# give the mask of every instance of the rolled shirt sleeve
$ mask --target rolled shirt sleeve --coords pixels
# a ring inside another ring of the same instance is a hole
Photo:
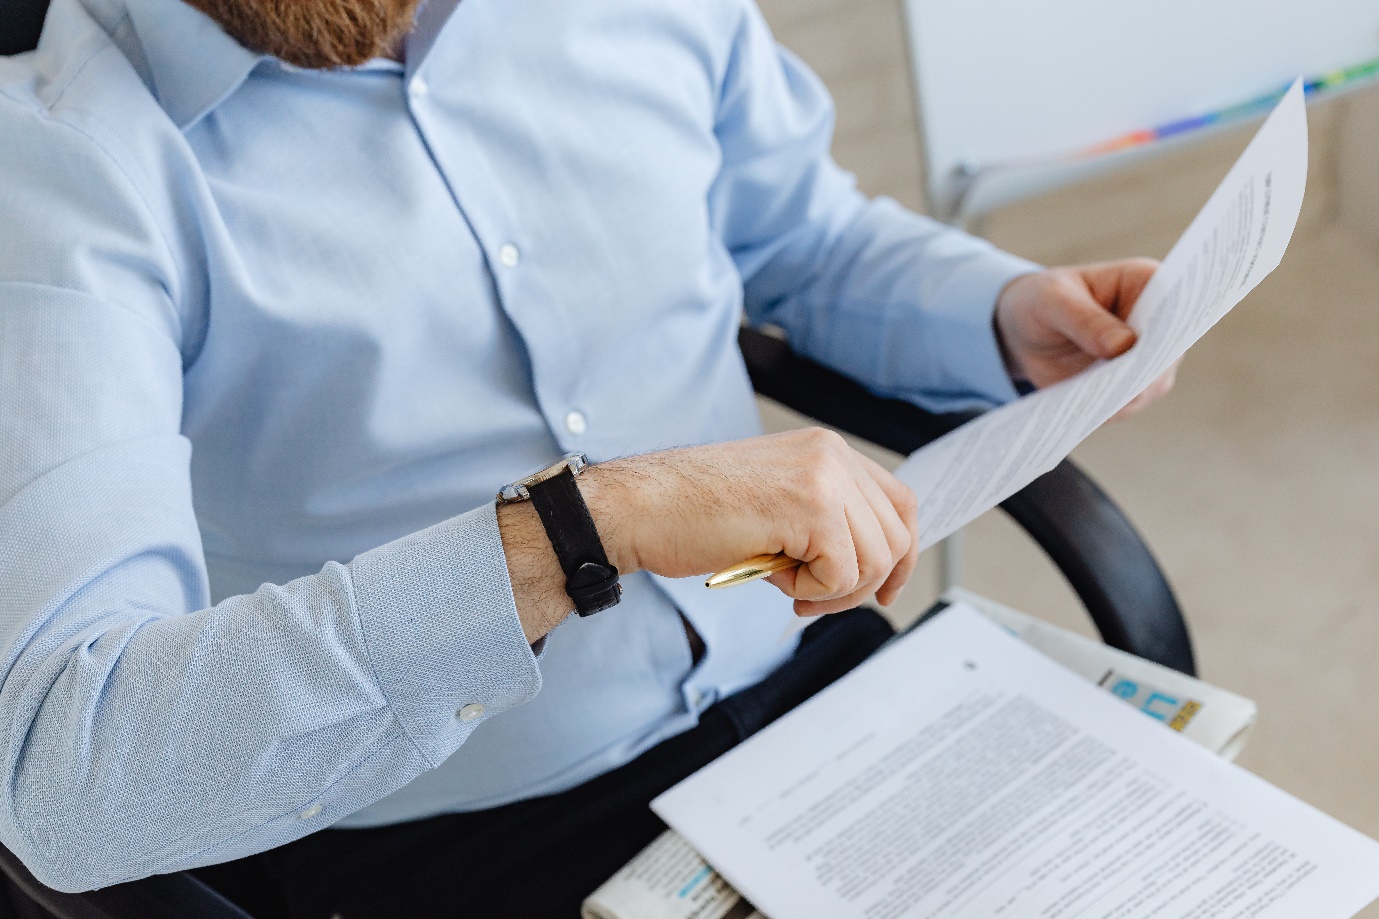
[[[1017,397],[996,343],[992,318],[999,293],[1012,279],[1041,268],[960,231],[915,214],[886,198],[870,200],[856,190],[854,178],[831,161],[833,106],[825,88],[805,64],[775,43],[754,3],[742,0],[736,40],[724,77],[716,129],[725,161],[710,201],[715,223],[744,280],[748,321],[783,327],[797,351],[851,376],[879,394],[908,399],[939,412],[986,407]]]
[[[0,227],[0,471],[0,770],[0,839],[47,885],[71,892],[236,858],[290,842],[387,795],[453,753],[480,723],[535,696],[542,681],[518,619],[493,508],[487,505],[304,578],[211,603],[190,483],[190,445],[180,432],[184,368],[194,360],[200,320],[184,312],[182,292],[199,283],[196,252],[185,249],[156,187],[110,152],[120,139],[96,136],[0,94]]]

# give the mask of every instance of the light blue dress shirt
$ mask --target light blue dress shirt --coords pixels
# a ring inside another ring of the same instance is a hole
[[[518,622],[491,499],[498,486],[575,449],[597,459],[758,434],[760,422],[734,337],[742,317],[784,327],[796,348],[884,392],[947,409],[1013,399],[990,328],[994,300],[1008,280],[1035,267],[882,200],[868,202],[829,158],[832,107],[818,79],[773,41],[752,0],[469,0],[426,7],[407,46],[407,66],[383,62],[341,72],[306,72],[248,52],[179,0],[54,0],[38,52],[0,61],[0,839],[50,885],[72,891],[239,857],[332,825],[367,826],[495,805],[571,787],[688,728],[712,701],[760,679],[788,655],[789,602],[766,585],[710,594],[698,583],[631,575],[619,608],[560,626],[534,656]],[[707,657],[693,668],[679,614],[706,639]]]

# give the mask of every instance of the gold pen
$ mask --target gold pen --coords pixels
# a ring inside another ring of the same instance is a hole
[[[731,566],[714,574],[705,582],[705,586],[712,589],[733,586],[757,580],[779,571],[800,565],[802,562],[783,553],[760,555]]]

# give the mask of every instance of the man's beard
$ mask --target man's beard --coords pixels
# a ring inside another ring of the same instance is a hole
[[[232,37],[251,50],[271,55],[296,66],[317,69],[359,65],[373,58],[391,54],[410,29],[420,0],[185,0],[189,4],[210,16]]]

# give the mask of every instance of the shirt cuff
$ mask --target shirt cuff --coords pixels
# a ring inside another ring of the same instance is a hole
[[[358,556],[348,568],[361,629],[375,675],[400,724],[433,767],[445,761],[482,721],[533,698],[541,687],[541,675],[518,616],[493,503]]]
[[[936,304],[935,320],[941,327],[935,339],[942,342],[942,361],[954,391],[970,393],[995,405],[1013,401],[1019,394],[1001,355],[994,324],[997,299],[1007,284],[1018,277],[1043,270],[1042,266],[997,249],[992,248],[969,259],[948,277],[932,301]]]

